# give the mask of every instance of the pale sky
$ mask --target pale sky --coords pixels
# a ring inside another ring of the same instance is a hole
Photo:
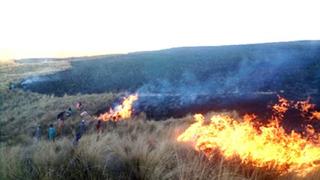
[[[173,47],[186,46],[220,45],[302,40],[320,40],[320,3],[315,0],[233,0],[209,1],[197,0],[62,0],[0,0],[0,59],[40,57],[61,57],[132,52],[133,51],[153,50]]]

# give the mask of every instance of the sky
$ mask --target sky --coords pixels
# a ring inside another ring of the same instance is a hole
[[[224,0],[217,1],[211,0],[92,0],[0,0],[0,60],[9,59],[82,56],[131,52],[136,51],[154,50],[174,47],[189,46],[204,46],[257,43],[302,40],[320,40],[320,25],[319,21],[320,13],[319,8],[320,3],[315,0]]]

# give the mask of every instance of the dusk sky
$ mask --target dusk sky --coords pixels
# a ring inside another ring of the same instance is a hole
[[[1,0],[0,5],[0,59],[4,59],[40,57],[62,57],[107,54],[160,49],[173,47],[186,46],[223,45],[300,40],[320,40],[320,25],[319,20],[320,14],[318,1],[272,0],[247,0],[237,1],[225,0],[221,1],[183,0],[112,0],[108,1],[96,0]]]

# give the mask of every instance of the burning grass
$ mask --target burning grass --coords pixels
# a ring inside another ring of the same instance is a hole
[[[133,94],[135,95],[129,95],[129,96],[124,98],[121,104],[117,105],[114,109],[112,108],[109,109],[109,111],[99,116],[98,119],[105,121],[119,121],[122,119],[127,119],[131,117],[133,109],[133,103],[138,100],[138,94]]]
[[[293,130],[288,133],[282,126],[282,122],[289,108],[295,108],[301,110],[302,116],[311,115],[310,119],[314,119],[313,114],[315,112],[314,105],[309,103],[310,100],[293,103],[279,96],[279,103],[273,106],[274,113],[265,125],[260,122],[255,115],[246,115],[239,120],[228,115],[219,114],[212,116],[208,119],[199,113],[194,116],[195,122],[176,139],[181,142],[191,142],[196,150],[203,152],[210,159],[218,153],[227,160],[232,161],[237,159],[245,166],[251,166],[268,170],[273,170],[280,175],[292,173],[302,177],[320,168],[320,134],[316,132],[311,124],[306,124],[304,132],[296,132]]]
[[[316,161],[320,155],[318,149],[314,144],[316,139],[306,139],[307,134],[300,136],[294,132],[287,134],[280,126],[286,112],[291,108],[299,109],[303,116],[310,121],[314,121],[313,113],[317,112],[314,105],[307,101],[300,101],[296,103],[280,98],[279,103],[273,106],[274,115],[268,125],[259,124],[256,116],[247,116],[241,121],[237,113],[215,113],[209,121],[202,115],[195,115],[196,123],[190,115],[180,119],[169,119],[165,121],[148,121],[143,115],[137,117],[123,116],[118,119],[116,128],[108,125],[103,134],[96,134],[93,125],[81,139],[77,146],[72,145],[73,136],[70,130],[62,139],[61,137],[54,143],[43,140],[37,143],[32,141],[27,132],[20,131],[29,140],[9,146],[2,146],[1,150],[0,171],[0,179],[136,179],[298,179],[302,178],[309,179],[318,179],[320,175]],[[90,103],[86,104],[89,112],[107,102],[111,103],[116,97],[100,95],[65,96],[61,98],[47,96],[21,97],[26,94],[20,91],[21,95],[19,102],[26,104],[29,109],[18,108],[19,112],[10,112],[14,114],[39,116],[29,112],[40,103],[43,108],[37,109],[36,114],[42,112],[46,109],[54,109],[54,106],[64,109],[77,100]],[[125,97],[113,111],[112,115],[122,112],[127,115],[131,115],[133,102],[137,99],[137,95]],[[36,121],[40,122],[51,122],[55,119],[54,112],[51,117],[44,116]],[[76,116],[67,121],[67,126],[71,126],[80,121]],[[186,141],[195,140],[190,144],[179,143],[175,140]],[[24,122],[27,131],[31,128],[30,122]],[[15,129],[7,124],[5,129]],[[19,91],[12,95],[17,99]],[[312,130],[311,126],[307,126],[310,134]],[[11,102],[19,100],[11,98]],[[110,115],[110,111],[105,114]]]

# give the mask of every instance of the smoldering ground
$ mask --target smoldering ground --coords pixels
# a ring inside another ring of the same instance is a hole
[[[207,47],[189,47],[147,52],[132,53],[107,57],[101,57],[88,61],[74,61],[70,69],[42,77],[39,79],[48,79],[48,81],[35,81],[26,84],[27,79],[20,84],[24,89],[36,92],[61,96],[65,94],[119,92],[139,93],[140,97],[135,106],[136,112],[146,112],[148,116],[158,118],[172,116],[181,116],[188,112],[201,112],[214,109],[234,109],[240,111],[265,111],[266,104],[274,102],[278,93],[282,94],[291,99],[303,99],[311,95],[316,104],[319,100],[320,74],[320,41],[303,41],[301,42],[277,43],[250,45]]]

